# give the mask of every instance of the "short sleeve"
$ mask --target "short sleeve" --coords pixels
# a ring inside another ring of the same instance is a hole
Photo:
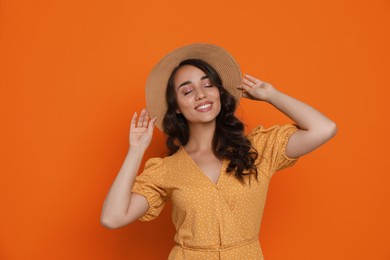
[[[268,128],[266,128],[261,125],[255,128],[248,136],[252,143],[252,144],[257,150],[259,154],[259,160],[266,160],[262,162],[262,170],[268,177],[272,176],[274,172],[281,170],[294,165],[300,157],[294,158],[289,158],[285,153],[287,144],[289,137],[300,128],[295,124],[286,124],[284,125],[274,125]]]
[[[131,192],[139,194],[144,196],[147,200],[149,205],[149,209],[145,214],[138,218],[141,221],[149,221],[155,219],[160,213],[164,207],[168,196],[166,191],[164,187],[165,166],[162,158],[150,158],[145,164],[143,172],[137,176],[136,176]]]

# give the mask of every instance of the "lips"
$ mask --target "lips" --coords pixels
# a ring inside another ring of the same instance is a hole
[[[203,102],[205,103],[201,103],[195,107],[196,110],[202,112],[204,112],[210,110],[212,106],[212,102]]]

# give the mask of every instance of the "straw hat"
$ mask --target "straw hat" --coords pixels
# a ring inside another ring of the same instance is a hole
[[[153,68],[148,76],[146,83],[146,104],[151,118],[157,117],[156,126],[163,131],[163,126],[162,121],[167,110],[167,106],[165,94],[169,78],[174,68],[179,65],[180,62],[186,59],[199,59],[205,61],[215,69],[221,78],[224,88],[234,96],[237,102],[238,102],[241,96],[241,90],[236,89],[242,82],[242,75],[238,64],[232,56],[224,49],[218,46],[211,44],[199,43],[195,43],[178,48],[170,52],[161,59]]]

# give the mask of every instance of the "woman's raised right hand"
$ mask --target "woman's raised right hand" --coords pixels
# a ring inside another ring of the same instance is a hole
[[[146,149],[149,145],[151,141],[153,133],[154,126],[156,121],[156,117],[150,120],[149,119],[149,115],[147,109],[144,108],[141,112],[140,116],[137,123],[137,112],[135,112],[131,121],[129,140],[130,147],[137,148]]]

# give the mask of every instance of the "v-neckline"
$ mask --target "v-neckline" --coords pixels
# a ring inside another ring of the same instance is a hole
[[[197,168],[197,172],[198,172],[206,178],[210,184],[211,184],[215,187],[218,187],[221,179],[222,173],[224,166],[224,159],[221,160],[221,167],[220,169],[218,178],[216,183],[213,182],[203,171],[200,167],[192,158],[187,152],[184,148],[184,146],[181,146],[180,148],[189,160]]]

